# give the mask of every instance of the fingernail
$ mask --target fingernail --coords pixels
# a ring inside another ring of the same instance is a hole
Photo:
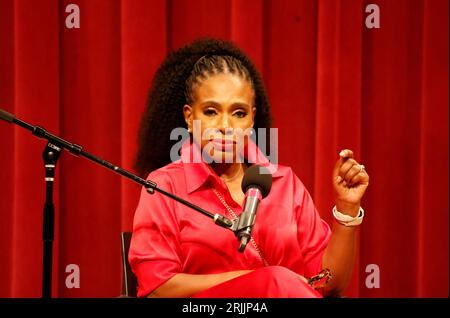
[[[339,154],[340,157],[344,158],[346,154],[346,151],[344,150],[342,150]]]
[[[343,180],[341,176],[337,176],[336,179],[337,183],[339,183]]]

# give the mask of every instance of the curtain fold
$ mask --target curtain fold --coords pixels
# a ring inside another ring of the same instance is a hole
[[[350,147],[372,177],[363,201],[366,217],[358,232],[357,259],[351,283],[344,295],[352,297],[448,297],[448,0],[377,0],[382,24],[379,29],[367,29],[365,7],[372,2],[364,0],[282,0],[220,0],[216,1],[160,0],[50,0],[37,3],[30,0],[0,0],[0,107],[31,123],[41,125],[51,132],[84,146],[85,150],[132,171],[138,126],[153,75],[167,53],[201,36],[211,36],[235,41],[253,60],[263,76],[270,98],[279,139],[279,162],[292,167],[312,195],[322,217],[331,224],[333,201],[331,171],[341,149]],[[121,282],[120,231],[130,231],[140,187],[86,160],[64,153],[58,163],[55,193],[56,211],[53,274],[53,297],[114,297],[119,295]],[[46,141],[36,139],[29,133],[1,122],[0,127],[0,282],[0,297],[40,297],[42,262],[42,213],[44,198],[44,170],[41,156]],[[80,29],[66,29],[66,8],[72,2],[80,8]],[[66,267],[71,264],[79,265],[81,288],[68,288]],[[366,268],[374,264],[380,269],[380,288],[370,288]]]
[[[321,194],[315,200],[318,208],[331,225],[333,217],[328,213],[333,206],[333,190],[330,186],[332,170],[338,157],[338,153],[343,149],[353,149],[356,161],[365,162],[361,149],[361,113],[364,103],[361,96],[362,36],[362,30],[360,26],[364,23],[361,13],[364,9],[361,1],[331,1],[319,1],[318,14],[316,78],[315,129],[314,194]],[[347,295],[352,296],[358,295],[357,289],[359,272],[355,270]],[[360,267],[359,260],[357,255],[355,269]]]

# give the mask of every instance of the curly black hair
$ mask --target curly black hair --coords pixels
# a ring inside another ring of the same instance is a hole
[[[249,58],[233,43],[226,41],[208,38],[204,38],[195,41],[169,54],[156,72],[148,96],[144,113],[142,117],[138,133],[138,148],[135,163],[135,168],[140,176],[145,177],[150,172],[170,163],[170,150],[177,140],[170,140],[170,132],[177,127],[187,127],[182,110],[184,105],[192,101],[192,90],[193,86],[208,75],[224,72],[225,64],[228,71],[239,75],[249,80],[255,92],[255,102],[256,112],[254,122],[254,129],[257,134],[257,128],[271,128],[271,115],[268,97],[261,78],[256,68]],[[269,145],[268,139],[265,144]]]

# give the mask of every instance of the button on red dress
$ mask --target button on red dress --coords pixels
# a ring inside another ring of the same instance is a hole
[[[238,252],[238,241],[233,232],[215,225],[211,219],[175,201],[156,192],[151,196],[142,188],[140,200],[134,216],[133,232],[128,259],[138,280],[138,297],[144,297],[177,273],[196,274],[212,274],[249,269],[255,271],[220,284],[194,295],[195,297],[321,297],[321,295],[299,279],[298,274],[308,277],[318,274],[321,269],[322,256],[332,233],[328,224],[321,219],[309,194],[300,180],[289,167],[280,165],[272,166],[254,143],[249,139],[247,160],[252,163],[271,167],[273,178],[272,188],[268,196],[260,202],[252,235],[269,266],[265,266],[260,255],[250,242],[243,253]],[[185,199],[213,213],[219,213],[232,219],[227,210],[212,190],[214,187],[238,216],[244,207],[234,201],[225,184],[204,161],[190,163],[183,159],[188,157],[201,158],[200,151],[196,144],[186,141],[181,148],[182,158],[150,173],[148,179],[157,183],[159,187]]]

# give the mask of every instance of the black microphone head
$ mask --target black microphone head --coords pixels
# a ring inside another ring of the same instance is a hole
[[[272,183],[272,175],[268,169],[259,165],[253,165],[246,170],[242,182],[241,187],[244,194],[251,187],[257,187],[261,192],[264,199],[269,193],[271,189]]]

